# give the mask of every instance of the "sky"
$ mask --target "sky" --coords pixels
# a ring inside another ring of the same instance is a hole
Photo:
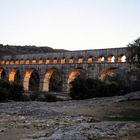
[[[25,45],[48,46],[57,49],[77,50],[94,49],[110,48],[125,47],[134,40],[140,37],[140,0],[0,0],[0,44],[19,45]]]

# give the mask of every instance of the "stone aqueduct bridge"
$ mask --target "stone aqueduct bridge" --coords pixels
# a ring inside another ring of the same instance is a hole
[[[127,57],[126,48],[112,48],[110,49],[102,49],[90,50],[70,51],[49,53],[39,54],[22,55],[4,56],[0,61],[0,79],[4,78],[8,78],[10,82],[11,81],[19,80],[22,85],[23,83],[24,90],[26,91],[31,90],[30,85],[33,78],[38,84],[39,90],[43,91],[47,91],[51,90],[50,85],[53,80],[50,79],[55,79],[61,83],[62,85],[62,91],[68,91],[69,89],[69,83],[73,80],[79,75],[84,77],[95,78],[99,77],[102,79],[109,74],[114,74],[111,70],[120,68],[121,69],[125,70],[126,72],[129,71],[129,64],[127,61]]]

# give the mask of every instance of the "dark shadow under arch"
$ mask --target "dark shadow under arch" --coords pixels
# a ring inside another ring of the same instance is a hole
[[[59,69],[54,68],[50,68],[50,70],[49,68],[45,74],[44,80],[43,83],[43,91],[48,91],[46,92],[51,91],[61,91],[62,89],[62,77],[59,71],[57,70]]]

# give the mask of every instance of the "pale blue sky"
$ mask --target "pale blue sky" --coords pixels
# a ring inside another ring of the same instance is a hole
[[[74,50],[85,49],[89,49],[117,47],[124,47],[130,42],[140,37],[140,0],[0,0],[0,44],[21,45],[49,46],[54,48]]]

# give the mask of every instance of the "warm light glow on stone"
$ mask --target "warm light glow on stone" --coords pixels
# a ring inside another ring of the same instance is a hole
[[[78,58],[78,63],[83,63],[83,57],[79,57],[81,58]]]
[[[15,64],[19,64],[19,60],[16,59]]]
[[[28,59],[27,59],[25,64],[30,64],[30,60]]]
[[[25,91],[28,91],[29,89],[29,82],[31,75],[34,70],[35,69],[28,69],[25,74],[24,79],[23,86]]]
[[[69,63],[74,63],[74,58],[72,57],[69,59]]]
[[[38,63],[39,64],[43,64],[43,59],[41,58]]]
[[[61,60],[61,64],[65,64],[66,62],[66,58],[64,56]]]
[[[46,64],[49,64],[50,63],[50,59],[48,57],[46,60]]]
[[[107,59],[107,63],[111,63],[115,62],[115,57],[113,56],[109,56]]]
[[[102,63],[104,61],[104,57],[99,57],[98,59],[98,63]]]
[[[24,59],[20,60],[20,64],[24,64],[24,60],[22,60]]]
[[[93,62],[93,58],[91,57],[88,58],[88,63],[92,63]]]
[[[14,64],[14,60],[12,60],[11,59],[10,64]]]
[[[36,59],[33,59],[32,62],[32,64],[36,64]]]
[[[1,64],[5,64],[5,61],[3,60],[2,59]]]
[[[9,60],[6,60],[6,63],[7,65],[11,63],[10,62]]]
[[[10,72],[9,77],[9,81],[13,82],[15,80],[15,76],[17,72],[17,69],[12,69]]]
[[[118,58],[118,62],[126,62],[126,56],[124,54],[123,56],[119,56]]]
[[[58,59],[56,58],[54,58],[53,63],[56,64],[58,63]]]

